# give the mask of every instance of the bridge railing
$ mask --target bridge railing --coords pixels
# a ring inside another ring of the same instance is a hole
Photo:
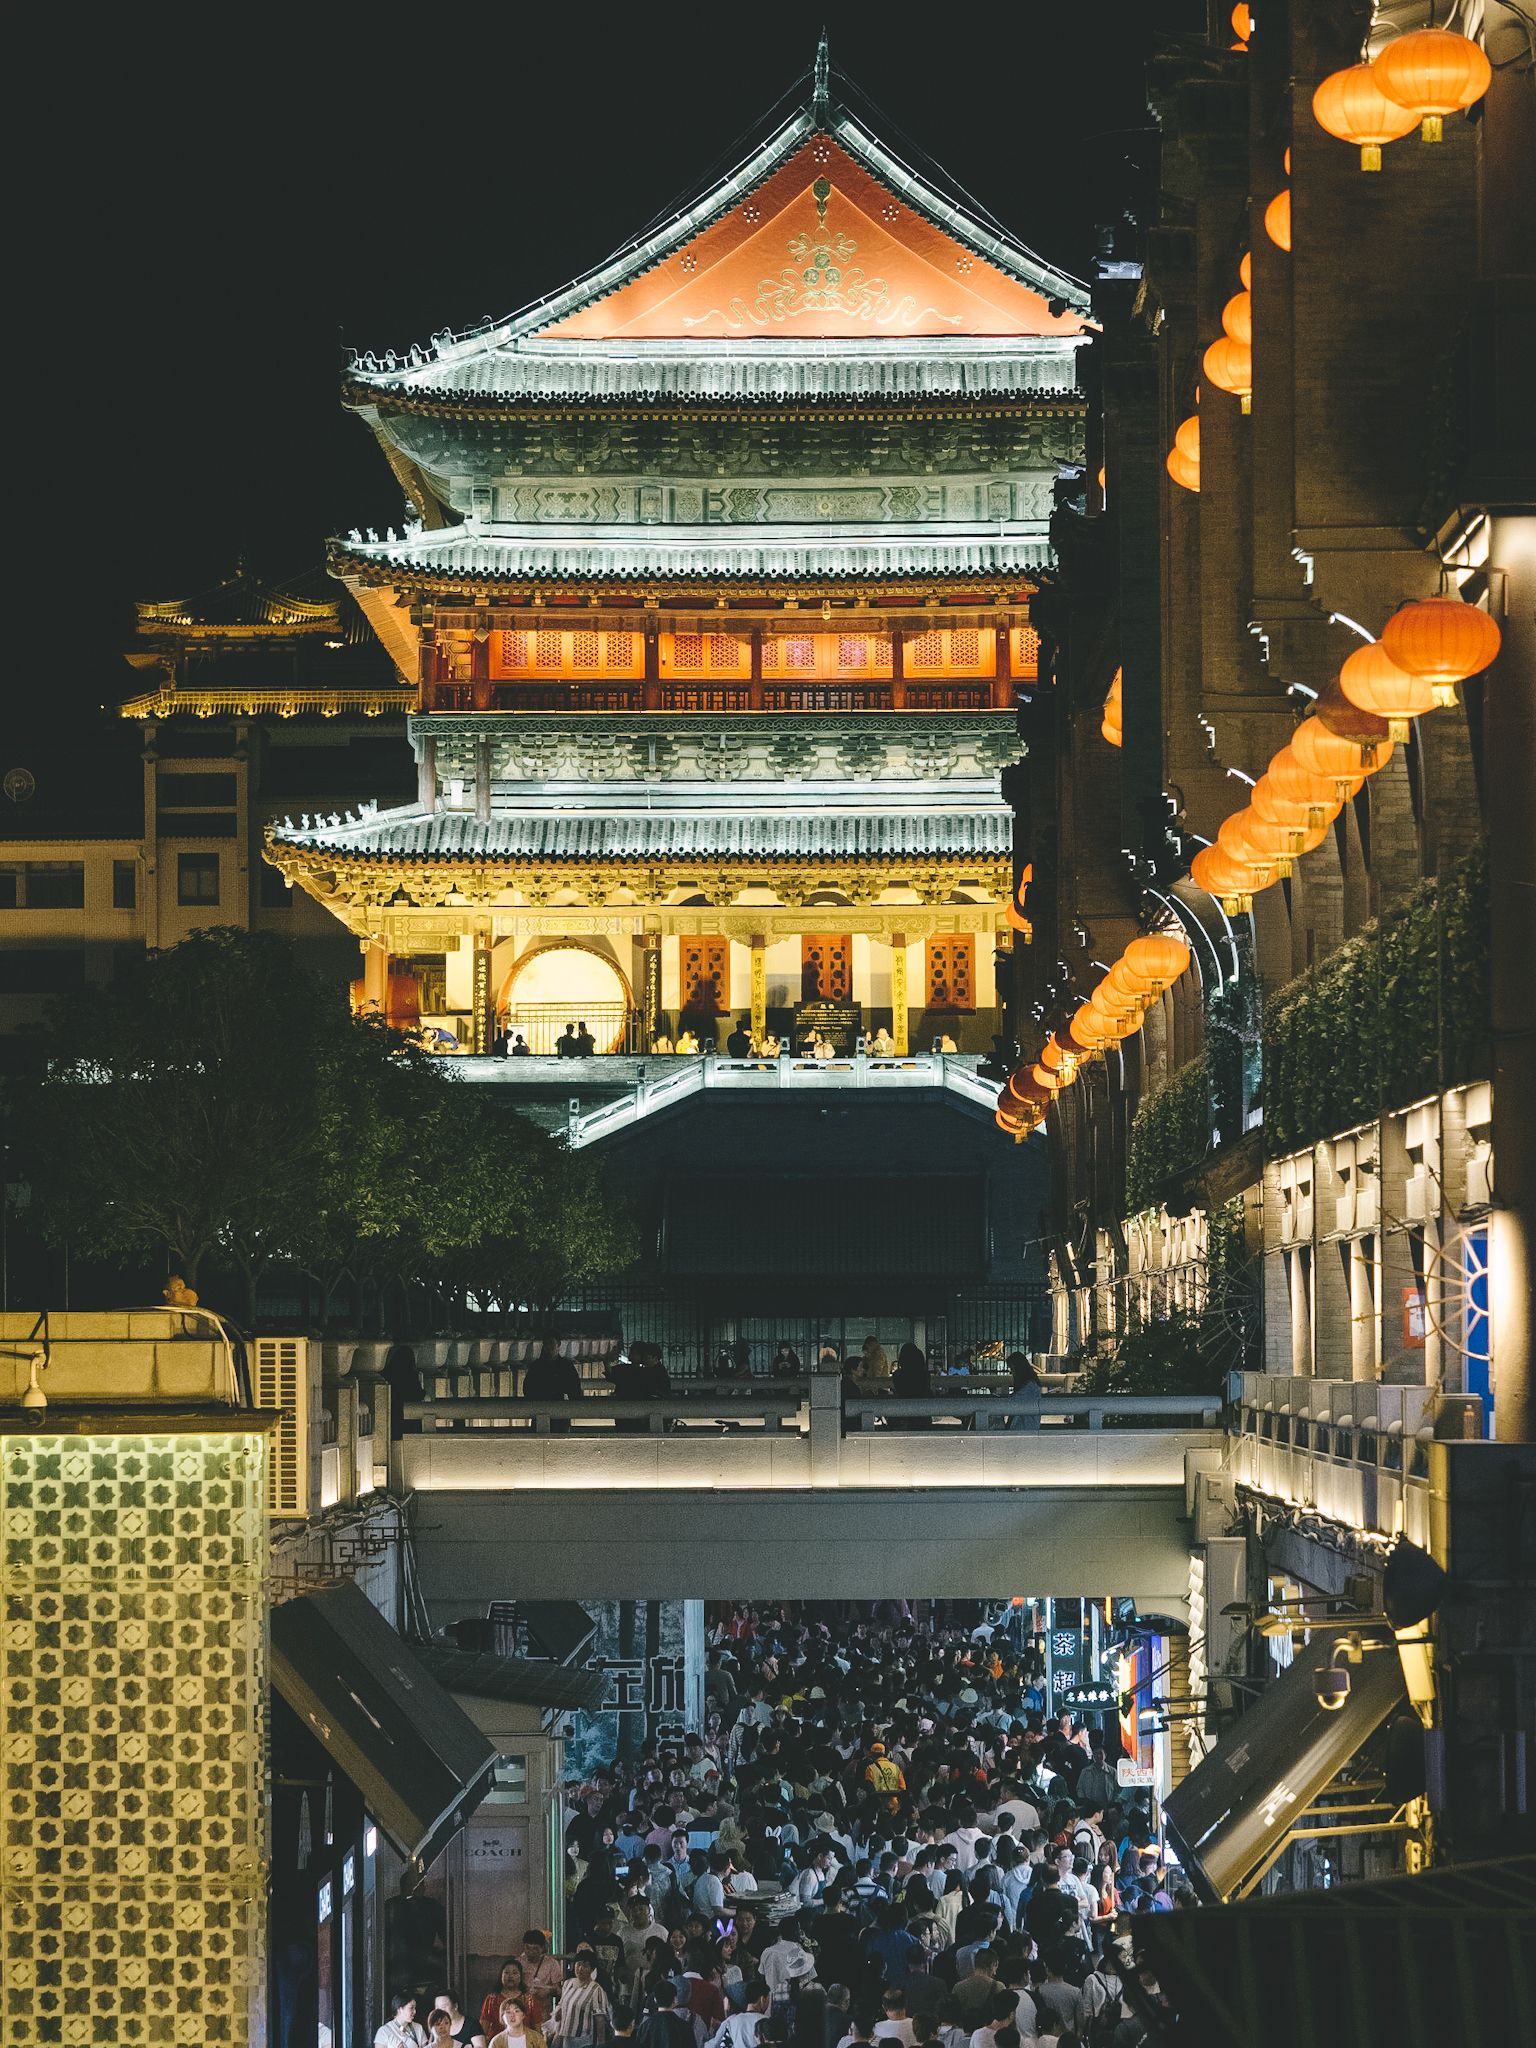
[[[405,1423],[427,1429],[467,1429],[566,1436],[661,1435],[680,1430],[732,1431],[749,1429],[759,1433],[803,1433],[804,1417],[802,1399],[792,1394],[728,1398],[695,1397],[629,1400],[597,1394],[574,1401],[502,1400],[456,1400],[408,1404],[403,1411]]]
[[[407,1404],[402,1413],[407,1428],[416,1431],[531,1433],[541,1436],[650,1435],[750,1432],[818,1436],[825,1430],[848,1435],[921,1430],[1036,1433],[1214,1429],[1221,1423],[1221,1396],[1104,1396],[964,1394],[923,1400],[881,1396],[840,1399],[840,1387],[830,1378],[779,1382],[767,1391],[758,1383],[724,1380],[690,1382],[667,1397],[632,1400],[593,1390],[573,1402],[499,1398],[446,1399]]]
[[[1210,1429],[1220,1425],[1222,1396],[1089,1396],[1027,1393],[1018,1395],[972,1394],[930,1398],[856,1397],[845,1404],[845,1430],[855,1434],[879,1427],[956,1427],[988,1433],[996,1431],[1098,1430],[1120,1428]]]

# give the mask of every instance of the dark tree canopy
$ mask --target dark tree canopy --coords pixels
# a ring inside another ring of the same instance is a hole
[[[298,1266],[328,1290],[344,1276],[377,1286],[400,1279],[468,1287],[486,1299],[549,1310],[574,1284],[629,1264],[634,1242],[627,1219],[610,1205],[597,1170],[525,1118],[376,1022],[352,1018],[340,993],[299,967],[289,942],[272,935],[214,928],[140,961],[108,988],[61,1005],[52,1023],[48,1069],[20,1106],[20,1150],[35,1220],[46,1239],[108,1262],[162,1257],[194,1285],[207,1268],[238,1271],[248,1313],[260,1273],[281,1262]]]

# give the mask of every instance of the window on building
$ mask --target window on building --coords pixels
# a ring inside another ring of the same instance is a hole
[[[729,943],[723,936],[684,936],[680,941],[680,975],[681,1009],[709,1016],[721,1015],[729,1004]]]
[[[930,1010],[970,1012],[975,1010],[975,942],[973,934],[955,934],[930,937],[926,946],[925,1001]]]
[[[137,905],[137,863],[132,860],[115,860],[113,864],[113,905],[114,909],[133,910]]]
[[[802,1001],[846,1002],[852,999],[852,934],[807,934],[802,937]]]
[[[78,909],[84,907],[84,864],[79,862],[34,862],[14,864],[0,869],[0,908],[21,909]]]
[[[219,855],[215,852],[188,852],[178,855],[178,903],[183,906],[217,906],[220,900]]]

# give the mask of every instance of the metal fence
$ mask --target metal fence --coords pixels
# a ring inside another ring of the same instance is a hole
[[[1049,1303],[1044,1285],[938,1297],[926,1314],[855,1302],[824,1314],[798,1308],[775,1314],[729,1314],[720,1306],[646,1287],[613,1288],[570,1296],[562,1308],[585,1319],[609,1316],[626,1343],[641,1341],[659,1345],[673,1380],[714,1376],[721,1353],[745,1344],[747,1367],[754,1376],[767,1376],[781,1343],[789,1346],[805,1369],[813,1368],[825,1345],[842,1357],[858,1353],[867,1337],[876,1336],[893,1362],[903,1342],[916,1342],[934,1367],[958,1362],[1002,1374],[1008,1351],[1040,1352],[1048,1348]]]

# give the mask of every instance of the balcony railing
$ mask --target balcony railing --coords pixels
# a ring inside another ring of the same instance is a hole
[[[991,679],[952,679],[937,681],[780,682],[602,681],[547,681],[481,684],[460,680],[439,682],[429,686],[430,711],[468,713],[478,710],[539,712],[566,711],[636,712],[646,709],[670,713],[759,711],[769,713],[892,711],[980,711],[995,707],[995,685]]]
[[[1236,1379],[1231,1470],[1239,1483],[1357,1530],[1388,1536],[1400,1532],[1423,1547],[1429,1543],[1428,1445],[1437,1438],[1478,1437],[1482,1432],[1482,1405],[1477,1396],[1445,1393],[1436,1387],[1318,1379],[1313,1377],[1243,1374]]]

